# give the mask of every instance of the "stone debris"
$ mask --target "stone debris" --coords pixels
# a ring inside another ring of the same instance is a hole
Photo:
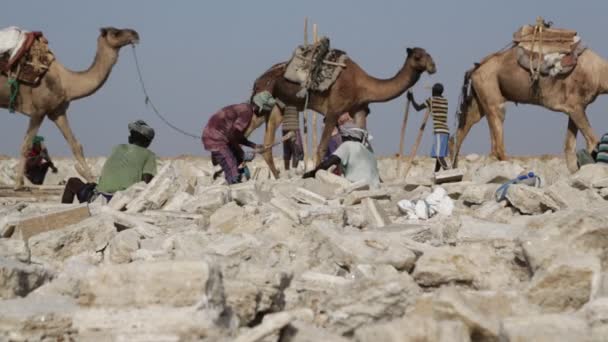
[[[88,205],[59,205],[60,183],[72,176],[73,160],[56,160],[61,173],[47,177],[44,188],[28,193],[9,192],[16,159],[0,160],[0,200],[0,340],[257,341],[264,342],[365,341],[602,341],[608,332],[608,168],[600,165],[586,166],[570,176],[560,158],[517,158],[499,163],[478,155],[468,155],[459,161],[464,181],[436,186],[432,181],[433,159],[416,157],[406,180],[398,177],[396,159],[380,158],[378,162],[383,184],[373,190],[364,182],[352,182],[327,171],[319,171],[314,178],[300,179],[301,168],[275,181],[261,158],[248,164],[254,179],[230,187],[222,178],[212,179],[214,169],[208,159],[188,157],[161,161],[158,175],[148,185],[142,182],[116,194],[107,205],[95,202]],[[501,184],[529,170],[542,177],[541,187],[510,185],[504,201],[496,202],[495,193]],[[399,203],[424,204],[426,220],[413,220]],[[103,158],[88,161],[98,170],[103,164]]]
[[[506,197],[510,204],[519,210],[522,214],[541,214],[548,211],[558,211],[562,206],[552,198],[545,194],[543,190],[537,188],[524,185],[515,184],[510,186],[507,192]]]
[[[27,240],[31,237],[44,232],[62,228],[80,222],[86,218],[90,217],[90,213],[88,208],[85,204],[77,207],[53,212],[22,219],[13,223],[14,225],[14,231],[7,233],[2,237],[12,237]]]

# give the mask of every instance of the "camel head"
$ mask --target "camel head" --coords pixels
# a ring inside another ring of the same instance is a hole
[[[103,42],[113,49],[119,49],[126,45],[131,44],[137,44],[139,41],[139,37],[138,33],[134,30],[130,29],[119,29],[112,27],[104,27],[100,29],[100,35],[98,39],[99,41]]]
[[[434,61],[430,55],[424,49],[415,47],[416,48],[407,48],[407,56],[406,63],[410,63],[413,68],[421,73],[426,71],[430,74],[434,74],[436,71],[436,66]]]

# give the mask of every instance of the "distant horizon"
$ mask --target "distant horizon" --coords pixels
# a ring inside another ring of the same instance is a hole
[[[274,0],[218,2],[187,2],[169,3],[157,0],[146,1],[144,8],[140,3],[111,0],[89,3],[72,0],[45,2],[23,0],[11,4],[11,11],[0,13],[0,21],[4,27],[14,25],[30,30],[43,30],[56,59],[71,70],[83,70],[88,68],[95,54],[95,43],[101,27],[133,28],[139,32],[141,40],[137,50],[148,91],[155,104],[176,126],[198,135],[211,115],[222,107],[247,100],[254,80],[272,65],[289,59],[295,47],[303,42],[304,17],[309,17],[309,39],[312,39],[312,23],[318,24],[319,34],[330,37],[332,47],[343,50],[370,75],[379,78],[391,78],[402,65],[406,55],[406,47],[422,47],[433,57],[439,70],[435,75],[424,74],[412,89],[418,102],[422,102],[429,92],[423,86],[437,82],[443,83],[449,103],[449,127],[454,131],[456,109],[464,72],[484,57],[502,48],[521,25],[534,23],[536,16],[541,15],[557,27],[576,30],[587,45],[601,56],[608,56],[603,25],[608,8],[608,2],[528,1],[491,2],[479,0],[443,4],[439,12],[436,4],[386,0],[379,4],[361,0],[309,1],[305,7],[299,3]],[[194,155],[207,156],[199,140],[183,136],[170,129],[145,106],[130,47],[125,47],[106,83],[96,94],[72,103],[68,111],[71,127],[84,148],[85,156],[107,156],[114,145],[127,142],[127,123],[142,118],[155,128],[157,135],[150,148],[160,156]],[[530,105],[511,105],[506,106],[505,143],[508,155],[558,155],[563,154],[567,123],[566,115]],[[373,145],[379,156],[392,156],[397,152],[405,101],[404,95],[389,102],[372,104],[367,126],[374,137]],[[17,156],[28,122],[28,117],[3,110],[0,134],[3,138],[0,154]],[[472,129],[463,146],[463,154],[487,155],[490,149],[489,131],[485,118]],[[39,133],[44,136],[52,156],[72,157],[71,150],[51,120],[45,120]],[[600,96],[586,111],[597,137],[608,130],[608,96]],[[423,115],[411,108],[405,142],[406,154],[411,150]],[[431,130],[428,125],[418,155],[428,155],[431,147]],[[252,137],[253,142],[262,143],[263,129],[258,129]],[[578,134],[578,149],[584,146],[582,136]],[[280,157],[282,152],[279,146],[273,155]]]

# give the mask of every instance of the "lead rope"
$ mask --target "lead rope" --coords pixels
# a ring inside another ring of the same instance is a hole
[[[135,45],[132,45],[132,49],[139,81],[142,91],[145,96],[145,105],[150,106],[155,114],[169,127],[185,136],[187,136],[196,139],[201,140],[201,136],[190,133],[185,131],[169,122],[159,111],[156,107],[151,100],[146,88],[136,51]]]

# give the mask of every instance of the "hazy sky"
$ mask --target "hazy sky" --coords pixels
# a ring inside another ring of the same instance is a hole
[[[429,93],[422,86],[439,81],[444,84],[450,104],[450,127],[454,125],[454,114],[464,72],[483,57],[505,46],[520,25],[534,23],[536,15],[541,15],[558,26],[577,30],[587,44],[602,56],[608,56],[608,46],[605,42],[607,1],[487,1],[371,1],[367,0],[253,1],[124,1],[114,0],[94,1],[60,0],[46,1],[20,0],[11,2],[10,10],[0,11],[1,26],[17,25],[28,30],[43,30],[57,58],[72,70],[86,69],[94,57],[99,26],[131,27],[139,32],[142,41],[137,48],[151,97],[158,107],[178,126],[198,134],[210,116],[221,107],[247,100],[253,80],[274,63],[288,59],[296,45],[303,42],[303,17],[319,25],[320,34],[329,36],[333,47],[344,50],[371,75],[382,78],[392,77],[403,64],[407,47],[422,46],[432,55],[439,71],[431,77],[425,75],[413,89],[419,102]],[[200,141],[180,135],[164,125],[144,104],[144,97],[139,88],[131,47],[125,47],[107,83],[96,94],[72,103],[68,116],[76,135],[83,144],[87,156],[106,155],[114,144],[126,142],[128,122],[141,117],[157,130],[157,137],[150,147],[160,155],[205,154]],[[539,107],[509,104],[505,126],[505,140],[508,154],[562,153],[567,121],[566,116]],[[405,100],[403,96],[390,102],[373,104],[368,126],[374,138],[374,148],[381,154],[394,154],[397,150]],[[16,155],[27,126],[27,117],[1,110],[2,154]],[[472,130],[464,146],[465,153],[487,153],[489,149],[488,129],[485,119]],[[71,155],[69,148],[52,122],[46,120],[41,130],[53,155]],[[588,108],[588,115],[597,135],[608,130],[607,97],[599,99]],[[423,115],[412,111],[406,137],[406,151],[410,150]],[[431,143],[429,128],[419,153],[428,153]],[[261,143],[261,129],[253,138]]]

